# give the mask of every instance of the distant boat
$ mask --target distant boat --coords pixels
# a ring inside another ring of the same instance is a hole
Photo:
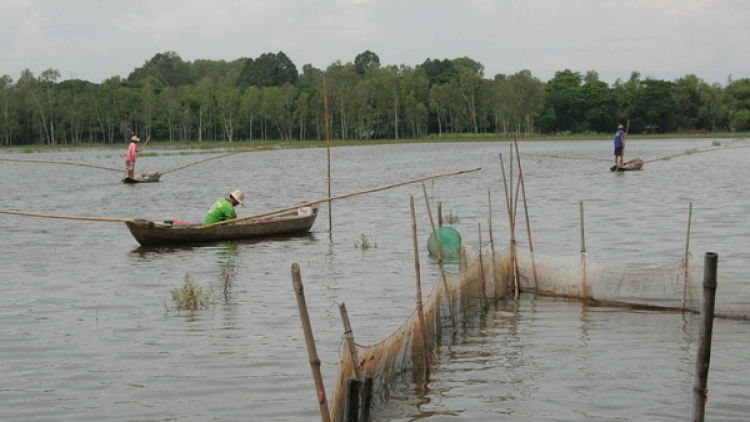
[[[202,223],[193,225],[185,222],[155,222],[142,219],[127,221],[125,223],[133,236],[142,246],[177,245],[186,245],[209,242],[294,235],[309,232],[317,217],[319,207],[316,205],[312,207],[302,207],[296,210],[272,216],[239,221],[231,225],[224,224],[205,227]]]
[[[145,183],[158,182],[161,176],[161,172],[149,172],[141,174],[134,174],[132,178],[126,176],[121,179],[121,183],[131,184],[136,183]]]
[[[639,170],[643,167],[644,163],[643,159],[637,158],[624,163],[622,167],[613,166],[609,167],[612,172],[619,171],[617,172],[635,170]]]

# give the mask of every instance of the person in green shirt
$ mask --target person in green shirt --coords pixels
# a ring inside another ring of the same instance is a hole
[[[228,197],[218,199],[212,206],[208,212],[204,220],[204,225],[207,225],[231,219],[237,218],[235,208],[239,204],[244,205],[242,201],[244,200],[244,193],[240,190],[235,190],[230,193]]]

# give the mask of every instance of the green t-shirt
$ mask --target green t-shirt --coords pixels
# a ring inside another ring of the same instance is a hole
[[[231,202],[226,198],[221,198],[215,202],[210,209],[204,220],[204,224],[206,225],[234,218],[235,216],[235,209]]]

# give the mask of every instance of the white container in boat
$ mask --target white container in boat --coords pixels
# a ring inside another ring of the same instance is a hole
[[[302,207],[297,209],[297,215],[300,216],[310,216],[312,212],[312,208],[310,207]]]

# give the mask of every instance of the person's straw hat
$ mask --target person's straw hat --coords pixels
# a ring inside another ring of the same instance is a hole
[[[140,141],[140,138],[138,136],[134,135],[131,137],[131,141],[138,142]]]
[[[243,199],[244,201],[244,194],[241,190],[237,189],[230,193],[230,196],[234,198],[238,203],[244,206]]]

